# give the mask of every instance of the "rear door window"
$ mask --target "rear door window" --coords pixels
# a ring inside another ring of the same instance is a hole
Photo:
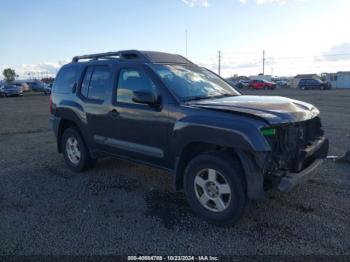
[[[56,79],[53,87],[53,91],[56,93],[72,93],[74,84],[78,83],[77,82],[78,75],[79,71],[79,68],[75,66],[71,66],[69,67],[65,67],[61,69]]]
[[[87,98],[88,98],[89,87],[91,78],[93,71],[93,67],[88,67],[85,73],[81,88],[81,95]]]
[[[106,92],[111,82],[111,78],[112,74],[108,66],[96,66],[92,67],[88,67],[85,73],[80,92],[82,96],[88,99],[94,100],[103,101],[105,100]]]

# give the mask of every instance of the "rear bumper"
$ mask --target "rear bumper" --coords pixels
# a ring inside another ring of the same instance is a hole
[[[292,190],[296,185],[300,184],[313,177],[316,173],[317,168],[322,164],[324,160],[327,156],[329,148],[329,140],[323,137],[316,141],[311,145],[305,149],[301,150],[298,158],[298,163],[299,167],[304,167],[300,172],[296,173],[289,172],[282,178],[278,186],[278,189],[283,192],[288,192]]]

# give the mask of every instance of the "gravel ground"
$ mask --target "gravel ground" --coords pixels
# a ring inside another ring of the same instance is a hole
[[[182,193],[173,192],[172,177],[157,170],[109,158],[99,161],[94,170],[81,174],[72,173],[65,166],[62,155],[57,154],[53,134],[48,128],[48,97],[39,95],[20,98],[4,98],[0,100],[0,254],[33,255],[43,254],[68,255],[109,254],[130,255],[143,254],[166,255],[187,255],[191,254],[218,255],[309,255],[350,254],[350,164],[329,162],[323,165],[316,177],[288,194],[283,194],[276,191],[269,192],[267,202],[250,203],[242,220],[234,226],[218,227],[202,221],[193,214]],[[313,103],[320,108],[324,125],[331,142],[331,154],[339,155],[350,149],[350,141],[346,137],[350,127],[350,90],[310,91],[288,90],[269,91],[243,91],[249,93],[285,96]]]

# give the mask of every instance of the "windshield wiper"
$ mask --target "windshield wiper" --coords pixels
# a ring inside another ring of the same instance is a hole
[[[214,96],[209,96],[209,98],[216,98],[231,97],[236,95],[233,94],[222,94]]]
[[[192,97],[188,97],[182,100],[185,102],[194,101],[195,101],[207,99],[211,98],[207,96],[194,96]]]
[[[227,97],[236,96],[233,94],[220,94],[220,95],[204,96],[196,96],[190,97],[183,99],[184,102],[195,101],[209,99],[213,99]]]

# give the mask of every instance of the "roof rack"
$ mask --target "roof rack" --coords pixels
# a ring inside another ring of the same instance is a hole
[[[120,61],[133,61],[149,63],[163,63],[186,64],[194,64],[190,60],[180,55],[171,54],[167,53],[150,51],[126,50],[127,51],[122,51],[102,53],[79,56],[74,56],[71,63],[76,63],[80,60],[85,60],[114,59]]]
[[[78,56],[73,57],[72,62],[75,63],[79,62],[79,60],[85,60],[89,59],[93,60],[106,59],[117,59],[122,61],[131,60],[135,60],[147,62],[150,62],[148,58],[141,52],[136,50],[128,50],[124,51],[110,52],[94,54]]]

